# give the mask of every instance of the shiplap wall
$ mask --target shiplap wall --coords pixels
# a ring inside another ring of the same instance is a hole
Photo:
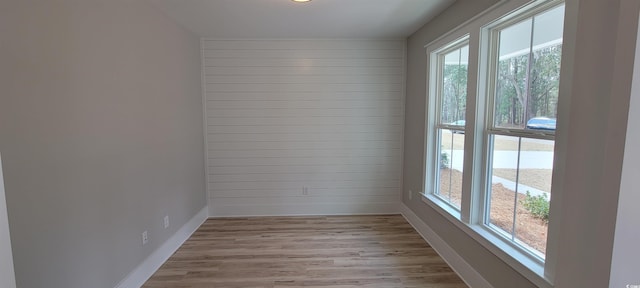
[[[396,212],[400,200],[405,58],[405,40],[226,40],[202,39],[206,121],[209,208],[211,216],[385,213]]]

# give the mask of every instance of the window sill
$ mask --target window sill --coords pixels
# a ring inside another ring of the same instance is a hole
[[[430,206],[473,239],[530,281],[539,287],[549,288],[553,287],[551,280],[544,276],[544,263],[517,248],[506,240],[496,235],[488,228],[478,224],[468,224],[461,222],[460,213],[435,196],[431,195],[420,194],[422,202]]]
[[[423,202],[427,199],[435,205],[437,206],[456,220],[461,222],[461,214],[459,210],[454,208],[448,203],[437,196],[436,196],[432,194],[420,194],[422,197]]]

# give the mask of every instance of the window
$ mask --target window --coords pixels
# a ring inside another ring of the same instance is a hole
[[[461,206],[463,165],[464,151],[465,116],[466,110],[467,84],[469,47],[467,38],[463,38],[435,53],[437,59],[436,74],[437,81],[435,103],[436,108],[435,141],[438,145],[436,145],[433,166],[438,167],[434,171],[434,194],[458,211]]]
[[[488,183],[486,225],[514,243],[523,247],[540,258],[544,258],[547,238],[547,226],[553,164],[555,124],[557,112],[558,89],[560,74],[564,5],[520,17],[491,29],[491,48],[495,49],[489,75],[493,85],[490,91],[488,108],[490,119],[486,135],[488,150],[487,181]]]
[[[544,270],[548,235],[549,212],[557,119],[564,16],[564,3],[558,0],[534,1],[507,1],[494,10],[428,45],[429,72],[426,126],[425,177],[425,202],[435,207],[470,235],[503,258],[518,262],[529,269],[530,280],[543,286],[549,286]]]

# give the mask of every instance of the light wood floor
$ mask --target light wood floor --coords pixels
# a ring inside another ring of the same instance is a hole
[[[286,217],[264,217],[208,219],[184,244],[151,278],[143,287],[269,287],[429,287],[467,287],[451,269],[400,215],[376,215],[370,216]]]

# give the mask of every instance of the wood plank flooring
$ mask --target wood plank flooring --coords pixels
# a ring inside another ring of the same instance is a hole
[[[207,220],[159,270],[142,286],[147,288],[254,287],[274,288],[285,287],[420,287],[467,287],[440,257],[400,215],[375,215],[367,216],[277,217],[223,218]]]

